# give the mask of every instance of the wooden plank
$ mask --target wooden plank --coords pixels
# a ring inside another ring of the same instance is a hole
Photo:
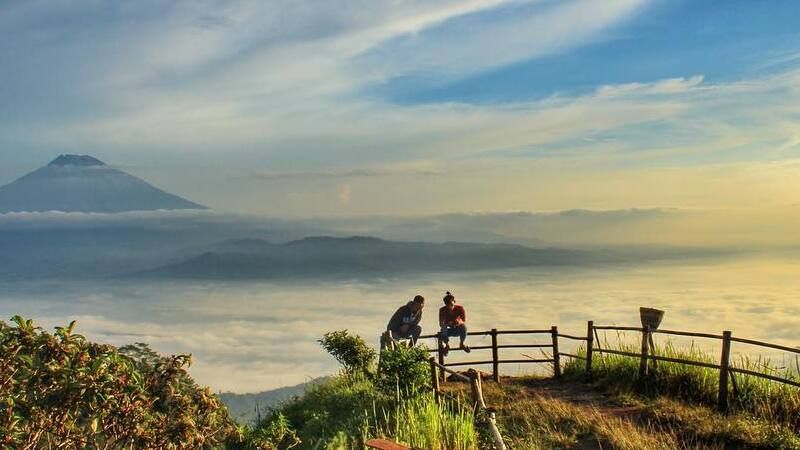
[[[586,372],[588,377],[591,377],[592,367],[593,350],[594,344],[594,330],[593,321],[587,321],[587,328],[586,367]]]
[[[796,353],[800,353],[800,348],[796,348],[784,346],[776,344],[772,344],[758,341],[749,339],[731,337],[731,341],[738,342],[753,345],[766,347],[774,349]]]
[[[587,358],[577,355],[568,353],[560,352],[559,355],[582,360],[587,360]]]
[[[596,350],[592,350],[596,353],[606,353],[619,355],[633,357],[635,358],[639,358],[643,355],[635,353],[634,353],[615,350],[609,349],[594,349]]]
[[[639,373],[639,377],[642,378],[646,377],[648,374],[648,364],[649,342],[649,327],[645,326],[642,330],[642,337],[641,352]]]
[[[504,345],[498,345],[497,347],[498,349],[505,348],[550,348],[554,346],[551,344],[506,344]]]
[[[367,447],[380,450],[412,450],[411,448],[385,439],[370,439],[365,443]]]
[[[482,365],[493,364],[493,360],[489,360],[487,361],[474,361],[470,362],[470,361],[461,362],[449,363],[445,364],[445,367],[467,366],[470,365]]]
[[[537,329],[533,330],[498,330],[497,333],[498,335],[505,334],[548,334],[552,331],[549,329]]]
[[[723,339],[723,336],[721,335],[706,333],[692,332],[669,330],[658,329],[656,330],[651,330],[651,333],[656,333],[674,335],[695,337],[699,337],[717,339]]]
[[[559,333],[558,336],[559,337],[567,338],[568,339],[579,340],[584,341],[588,339],[585,337],[574,336],[566,334]]]
[[[677,363],[709,368],[714,369],[719,369],[719,366],[715,364],[696,361],[678,359],[654,355],[649,355],[648,358],[651,359],[661,361]],[[593,353],[606,353],[637,358],[641,358],[641,354],[627,352],[608,349],[594,349]]]
[[[514,359],[512,360],[499,360],[498,363],[551,363],[555,361],[552,359]]]
[[[724,331],[721,353],[720,366],[718,400],[718,409],[722,412],[727,412],[728,408],[728,389],[729,367],[731,340],[731,331]]]
[[[499,356],[498,349],[497,332],[496,328],[491,330],[492,346],[493,372],[493,380],[498,384],[500,380],[499,367]]]
[[[493,347],[490,345],[486,345],[484,346],[470,346],[471,350],[477,350],[490,349]],[[462,351],[464,350],[459,347],[454,347],[449,350],[451,352],[458,351]],[[428,349],[427,351],[430,353],[434,353],[438,351],[437,349]]]
[[[440,333],[436,335],[436,344],[438,360],[439,365],[443,367],[444,365],[444,355],[442,351],[443,346],[442,345],[442,341]],[[446,377],[443,372],[442,375],[442,382],[446,382]]]
[[[795,381],[780,377],[762,373],[733,367],[729,367],[729,372],[741,373],[741,374],[759,377],[786,384],[792,385],[793,386],[800,387],[800,382]]]
[[[561,378],[561,368],[559,351],[558,342],[558,335],[559,335],[557,326],[552,326],[551,330],[552,342],[553,352],[552,350],[553,362],[553,372],[555,378]]]
[[[441,399],[438,369],[436,362],[434,357],[430,357],[429,361],[431,372],[431,377],[432,387],[434,394],[434,396],[436,403],[439,403]]]
[[[637,331],[641,332],[643,329],[639,327],[631,327],[609,326],[594,326],[595,331],[596,330],[608,330],[629,331]]]
[[[685,360],[654,355],[649,355],[649,359],[654,360],[676,363],[681,364],[691,365],[713,369],[720,369],[720,366],[712,363],[708,363],[699,361]]]

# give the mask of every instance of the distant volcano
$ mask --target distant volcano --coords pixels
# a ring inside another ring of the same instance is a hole
[[[206,209],[206,207],[161,190],[134,176],[108,166],[96,158],[86,155],[61,155],[45,166],[40,168],[6,185],[0,187],[0,213],[29,211],[33,212],[52,211],[75,212],[95,212],[110,213],[147,210]]]

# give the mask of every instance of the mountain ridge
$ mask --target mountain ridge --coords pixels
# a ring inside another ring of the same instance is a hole
[[[209,209],[204,206],[163,190],[137,177],[109,166],[98,159],[88,155],[62,154],[46,165],[24,175],[9,183],[0,187],[0,213],[19,212],[44,212],[48,211],[114,213],[136,211],[195,209]]]

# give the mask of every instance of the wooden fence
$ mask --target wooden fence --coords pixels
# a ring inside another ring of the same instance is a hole
[[[731,345],[735,342],[784,351],[800,355],[800,349],[749,339],[733,337],[731,331],[723,331],[722,335],[714,334],[658,329],[643,327],[594,326],[590,321],[589,330],[596,330],[633,331],[641,333],[641,353],[635,353],[616,350],[587,347],[587,370],[591,375],[591,353],[606,353],[636,358],[640,359],[639,375],[642,379],[649,374],[651,363],[655,365],[659,361],[690,365],[719,370],[718,406],[721,411],[727,411],[729,396],[729,382],[733,384],[734,396],[738,390],[735,379],[731,374],[736,373],[758,377],[785,384],[800,387],[800,382],[782,377],[769,374],[736,367],[731,364]],[[654,347],[652,338],[653,334],[660,334],[717,340],[721,341],[720,364],[654,355]]]
[[[552,363],[554,376],[561,377],[561,356],[584,359],[580,356],[559,351],[559,338],[586,341],[592,337],[575,336],[559,333],[557,326],[553,326],[549,329],[515,330],[501,330],[493,329],[488,331],[470,332],[466,334],[470,336],[491,336],[491,345],[471,346],[471,350],[491,350],[491,359],[446,363],[444,354],[442,352],[442,342],[439,334],[423,335],[419,339],[436,339],[436,347],[428,351],[437,354],[438,364],[444,367],[487,365],[492,364],[492,377],[495,382],[500,382],[500,364],[538,363]],[[550,349],[550,356],[542,358],[510,359],[500,359],[499,354],[500,349],[525,349],[529,348],[540,349]],[[503,344],[499,342],[499,338],[505,335],[548,335],[550,342],[546,344],[531,343],[527,344]],[[458,347],[450,348],[450,352],[464,351]],[[445,380],[444,372],[441,380]]]
[[[640,359],[639,374],[641,378],[647,377],[650,371],[650,366],[657,367],[658,361],[690,365],[719,370],[719,383],[718,404],[721,411],[728,411],[729,382],[733,384],[734,396],[738,390],[733,373],[763,378],[773,381],[799,387],[800,382],[770,374],[736,367],[731,364],[731,343],[740,343],[778,350],[800,355],[800,349],[748,339],[733,337],[731,331],[725,331],[721,334],[702,333],[659,329],[652,329],[646,327],[600,326],[594,325],[593,321],[588,321],[585,337],[559,333],[557,326],[553,326],[549,329],[515,330],[500,330],[494,329],[487,331],[469,332],[467,336],[491,336],[491,345],[472,346],[471,350],[491,350],[491,359],[446,363],[439,334],[424,335],[419,339],[434,339],[437,345],[429,352],[436,353],[438,362],[434,361],[441,369],[436,379],[436,387],[440,381],[445,382],[445,372],[456,373],[448,368],[460,366],[492,365],[492,377],[495,382],[500,382],[500,364],[547,363],[552,364],[554,377],[561,377],[561,356],[585,360],[587,374],[591,377],[594,354],[613,354]],[[718,364],[656,355],[652,335],[659,334],[719,340],[721,344],[720,363]],[[637,353],[598,347],[596,340],[599,340],[598,330],[641,332],[641,352]],[[519,359],[500,359],[498,350],[511,348],[520,349],[529,348],[550,349],[550,357]],[[550,342],[546,344],[500,344],[499,337],[506,335],[544,335],[550,335]],[[585,342],[586,356],[582,356],[561,352],[559,348],[559,338]],[[463,351],[456,347],[449,351]]]

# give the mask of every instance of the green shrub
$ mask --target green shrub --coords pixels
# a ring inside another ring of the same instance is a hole
[[[190,364],[190,355],[160,357],[141,344],[129,350],[135,357],[130,357],[111,346],[88,342],[82,335],[73,334],[74,322],[50,335],[33,325],[32,321],[16,316],[12,319],[16,326],[10,326],[0,320],[0,448],[103,448],[110,449],[135,448],[204,448],[222,445],[224,441],[237,442],[241,436],[220,400],[206,388],[199,388],[184,369]]]
[[[226,450],[250,450],[254,449],[275,450],[288,450],[300,445],[301,441],[296,432],[287,419],[281,412],[273,412],[270,416],[262,420],[253,428],[247,427],[243,427],[242,431],[243,439],[239,443],[229,444]]]
[[[427,348],[421,347],[409,347],[401,345],[391,349],[384,349],[381,354],[378,372],[378,385],[382,391],[388,394],[398,396],[397,392],[412,395],[424,389],[431,389],[430,384],[431,370],[427,360],[428,356]]]
[[[340,330],[338,331],[328,332],[318,341],[326,351],[334,357],[344,368],[347,373],[355,373],[368,374],[374,365],[376,357],[376,353],[359,335],[350,335],[347,330]]]
[[[307,449],[323,447],[340,433],[356,439],[362,435],[362,426],[367,412],[382,408],[388,405],[388,399],[377,390],[370,379],[360,374],[344,374],[314,385],[307,390],[304,395],[282,405],[279,410],[296,430],[302,442],[301,448]]]

